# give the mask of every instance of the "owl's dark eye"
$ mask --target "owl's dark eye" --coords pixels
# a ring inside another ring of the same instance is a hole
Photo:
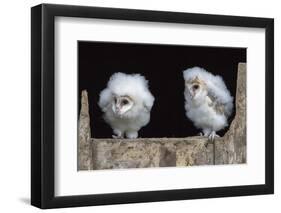
[[[193,89],[197,90],[199,87],[199,85],[195,85],[194,84]]]
[[[129,102],[127,100],[123,100],[122,103],[122,105],[127,105]]]

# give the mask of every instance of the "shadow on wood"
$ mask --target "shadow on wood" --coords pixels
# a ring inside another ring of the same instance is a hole
[[[149,138],[127,139],[110,139],[112,138],[99,139],[91,138],[90,131],[90,124],[88,98],[87,91],[82,91],[81,104],[81,109],[79,119],[78,165],[78,170],[108,169],[129,168],[164,167],[203,165],[234,164],[246,163],[246,63],[239,63],[238,70],[236,96],[236,115],[228,130],[224,136],[216,139],[214,143],[208,143],[207,138],[203,137],[169,138]]]

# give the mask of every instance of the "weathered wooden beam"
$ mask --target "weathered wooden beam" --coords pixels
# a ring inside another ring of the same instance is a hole
[[[90,138],[90,122],[88,108],[88,100],[86,91],[82,91],[82,103],[79,124],[79,139],[78,170],[103,169],[134,168],[161,167],[188,166],[201,165],[224,164],[246,163],[246,63],[239,63],[238,68],[238,72],[236,98],[236,114],[227,133],[222,137],[216,139],[214,143],[207,143],[207,139],[203,137],[171,138],[149,138],[127,139],[113,139],[109,138],[101,139]]]
[[[127,139],[92,139],[94,157],[93,160],[95,169],[131,168],[163,167],[185,166],[213,164],[214,163],[213,154],[213,144],[208,144],[206,138],[202,137],[190,137],[186,138],[149,138]]]
[[[246,162],[246,63],[239,63],[238,66],[237,87],[236,92],[236,114],[234,119],[231,124],[229,129],[220,142],[215,142],[215,164],[237,164]]]
[[[81,96],[81,108],[79,118],[79,127],[78,131],[79,136],[78,145],[78,170],[92,170],[93,168],[93,161],[91,140],[90,120],[89,111],[88,96],[87,91],[83,90]]]

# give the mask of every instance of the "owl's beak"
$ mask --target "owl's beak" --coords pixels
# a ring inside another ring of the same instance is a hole
[[[119,114],[120,112],[120,108],[116,108],[116,113]]]
[[[112,108],[113,112],[118,115],[120,114],[121,109],[117,106],[116,105],[114,106],[113,104]]]
[[[193,90],[189,90],[189,93],[192,99],[194,98],[195,94]]]

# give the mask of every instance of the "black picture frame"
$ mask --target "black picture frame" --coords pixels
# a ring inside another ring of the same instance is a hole
[[[274,193],[274,20],[269,18],[244,17],[236,16],[214,15],[142,10],[119,9],[95,7],[42,4],[31,8],[31,102],[31,204],[43,209],[50,208],[70,207],[113,204],[148,202],[176,200],[206,198],[268,194]],[[246,27],[253,28],[264,28],[266,33],[265,63],[266,79],[265,77],[266,89],[266,108],[265,165],[265,184],[257,185],[215,187],[211,188],[185,189],[122,193],[63,196],[57,197],[54,195],[55,183],[54,159],[55,107],[55,97],[54,52],[55,48],[54,43],[54,21],[57,16],[70,17],[93,18],[107,19],[141,21],[150,22],[175,23],[209,25]]]

